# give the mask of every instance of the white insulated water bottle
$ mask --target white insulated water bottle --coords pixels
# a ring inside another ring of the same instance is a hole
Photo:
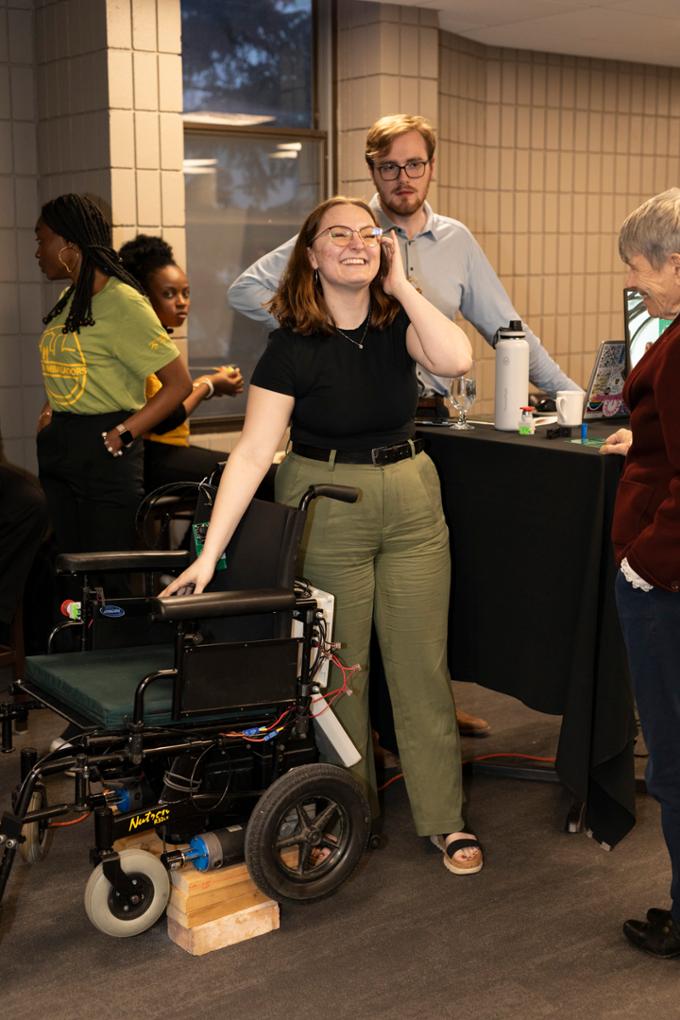
[[[494,345],[496,356],[495,387],[495,426],[496,430],[516,431],[520,409],[528,404],[529,366],[529,346],[520,321],[511,321],[508,327],[500,327],[495,336]]]

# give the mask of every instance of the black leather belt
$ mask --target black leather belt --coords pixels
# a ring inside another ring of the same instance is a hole
[[[299,455],[310,459],[322,461],[329,461],[332,453],[335,452],[335,463],[364,464],[372,464],[376,466],[384,466],[410,457],[421,452],[425,447],[422,439],[418,438],[411,441],[406,441],[396,444],[359,451],[334,450],[330,448],[321,448],[298,443],[292,443],[292,452]]]

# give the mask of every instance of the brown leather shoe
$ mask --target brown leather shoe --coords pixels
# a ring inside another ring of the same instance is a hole
[[[476,737],[487,736],[491,731],[490,724],[484,719],[470,714],[460,709],[456,709],[456,715],[460,734],[463,736],[472,736]]]

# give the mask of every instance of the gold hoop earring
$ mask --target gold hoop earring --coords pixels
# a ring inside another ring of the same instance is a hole
[[[57,256],[58,260],[66,271],[69,276],[73,274],[75,267],[70,267],[67,263],[62,257],[61,253],[65,250],[70,250],[68,244],[63,247],[58,251]],[[76,263],[80,258],[80,253],[76,251]]]

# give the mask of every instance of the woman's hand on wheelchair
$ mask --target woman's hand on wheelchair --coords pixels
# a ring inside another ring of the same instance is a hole
[[[202,593],[214,574],[214,564],[204,563],[200,557],[159,593],[159,597],[168,597],[174,595],[185,595]]]

